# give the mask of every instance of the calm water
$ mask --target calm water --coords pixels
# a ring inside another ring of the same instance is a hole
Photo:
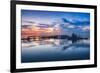
[[[81,40],[74,43],[72,43],[72,41],[64,39],[44,39],[40,40],[37,40],[29,42],[27,41],[22,41],[22,46],[21,57],[21,61],[22,63],[35,62],[55,61],[62,61],[67,60],[65,61],[70,60],[85,60],[90,58],[90,44],[89,40]]]

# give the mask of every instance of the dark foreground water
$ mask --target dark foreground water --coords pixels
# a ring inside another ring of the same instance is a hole
[[[36,62],[40,62],[55,61],[62,61],[67,60],[65,61],[70,60],[85,60],[90,59],[90,45],[89,40],[81,40],[74,43],[72,43],[72,41],[64,39],[63,40],[59,39],[48,39],[46,40],[40,40],[28,42],[22,42],[21,58],[21,62],[23,63]]]

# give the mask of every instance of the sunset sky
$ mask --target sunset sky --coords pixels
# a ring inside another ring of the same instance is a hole
[[[35,10],[21,10],[22,25],[32,25],[32,29],[34,30],[29,31],[31,30],[24,30],[23,33],[24,31],[26,35],[26,33],[30,34],[28,33],[32,34],[31,33],[38,35],[40,35],[42,32],[42,36],[44,34],[48,35],[51,34],[53,35],[59,33],[61,30],[63,34],[69,34],[69,32],[71,33],[75,32],[73,33],[82,33],[82,37],[84,34],[84,37],[86,33],[86,36],[89,32],[90,28],[90,15],[89,13],[71,12],[60,12],[56,11],[58,12],[52,11],[41,11],[37,10],[39,11]],[[56,26],[62,27],[62,29],[60,29]],[[59,24],[54,24],[56,22]]]
[[[21,10],[22,20],[23,21],[31,21],[39,23],[45,23],[49,24],[56,21],[57,20],[61,20],[59,19],[65,18],[72,22],[74,22],[81,21],[79,22],[89,21],[90,19],[90,14],[89,13],[85,13],[73,12],[62,12],[48,11],[44,11],[30,10]]]

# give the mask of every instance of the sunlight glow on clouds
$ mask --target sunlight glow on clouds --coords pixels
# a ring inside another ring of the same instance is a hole
[[[60,32],[63,35],[71,35],[73,33],[78,34],[76,33],[81,34],[86,33],[86,35],[90,32],[88,32],[90,29],[90,15],[89,13],[85,13],[71,12],[60,12],[48,11],[44,11],[28,10],[22,10],[22,28],[23,26],[22,31],[22,33],[25,34],[34,34],[35,36],[46,35],[46,36],[49,35],[59,35]],[[84,35],[85,37],[85,34]]]
[[[68,28],[75,28],[75,26],[73,25],[69,25]]]

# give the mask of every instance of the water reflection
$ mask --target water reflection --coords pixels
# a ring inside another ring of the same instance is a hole
[[[57,47],[58,46],[63,46],[62,49],[64,50],[72,46],[79,47],[90,47],[89,43],[91,42],[88,40],[78,40],[78,41],[74,43],[73,44],[71,40],[63,39],[39,39],[41,40],[37,39],[35,41],[31,40],[31,41],[22,40],[22,48],[27,47],[37,46],[44,45],[49,45],[53,47],[53,46]]]
[[[88,40],[78,40],[78,41],[73,43],[71,40],[65,39],[38,39],[38,38],[35,40],[28,41],[26,40],[22,40],[22,63],[31,62],[40,62],[49,61],[53,61],[68,60],[82,60],[89,59],[90,57],[90,41]]]

